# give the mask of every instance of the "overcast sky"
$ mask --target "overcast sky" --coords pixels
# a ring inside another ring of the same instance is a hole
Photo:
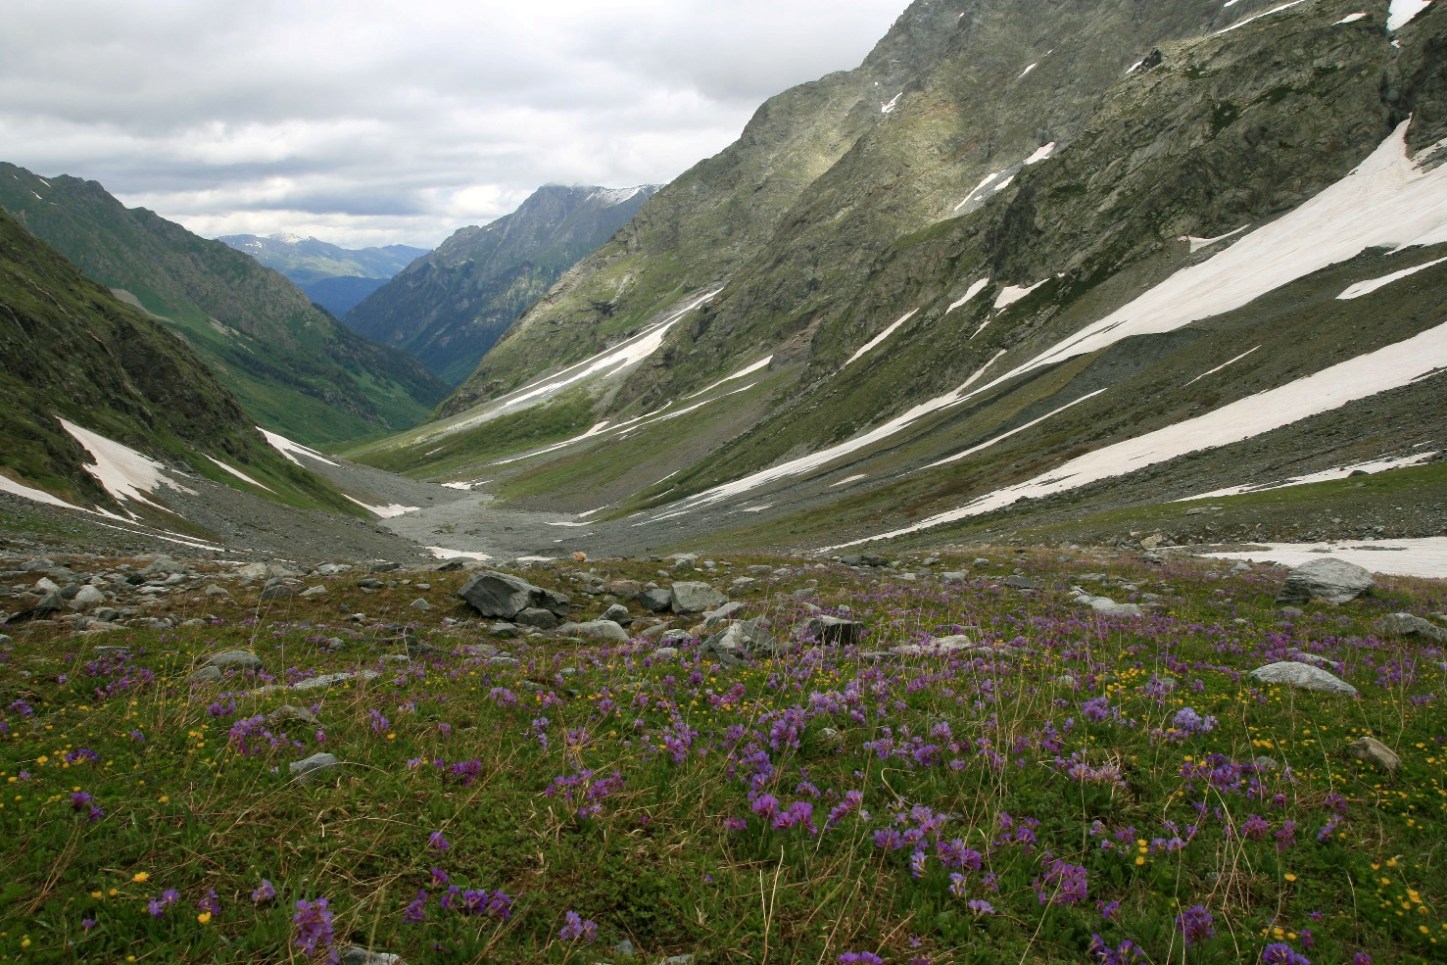
[[[857,65],[908,4],[906,0],[299,0],[4,0],[0,20],[0,157],[45,176],[64,173],[99,181],[128,205],[150,208],[202,235],[293,231],[352,247],[396,242],[432,247],[458,227],[506,215],[541,183],[624,185],[666,182],[729,144],[762,100],[794,84]]]

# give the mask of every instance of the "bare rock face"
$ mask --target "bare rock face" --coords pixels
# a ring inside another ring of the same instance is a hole
[[[1277,599],[1277,603],[1299,603],[1319,599],[1338,604],[1346,603],[1371,590],[1375,583],[1371,572],[1363,567],[1330,557],[1297,566],[1291,571]]]
[[[482,571],[473,577],[458,591],[458,595],[485,617],[511,620],[524,610],[535,608],[548,610],[559,615],[565,614],[570,602],[566,596],[543,589],[514,576],[494,571]]]

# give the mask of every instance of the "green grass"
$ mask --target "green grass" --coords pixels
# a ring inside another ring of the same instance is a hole
[[[179,617],[205,617],[203,625],[76,638],[57,625],[29,625],[0,649],[0,831],[11,844],[0,862],[0,956],[24,961],[300,961],[295,902],[328,899],[335,945],[357,943],[415,960],[599,962],[625,937],[646,961],[693,952],[699,962],[825,961],[864,951],[893,962],[1082,962],[1093,939],[1134,942],[1153,962],[1257,962],[1268,943],[1282,940],[1313,961],[1432,961],[1447,938],[1440,841],[1447,801],[1441,650],[1378,636],[1379,619],[1390,612],[1432,613],[1447,605],[1442,582],[1386,579],[1374,596],[1282,622],[1273,570],[1230,575],[1220,563],[1174,562],[1157,568],[1107,554],[972,552],[932,568],[973,571],[962,584],[757,556],[721,560],[715,573],[687,574],[723,586],[749,575],[732,596],[799,646],[792,654],[722,668],[685,641],[672,659],[641,638],[622,646],[491,636],[451,597],[463,574],[401,573],[376,593],[357,587],[357,575],[329,578],[326,599],[258,603],[258,587],[230,583],[232,601],[178,591],[169,604]],[[1241,674],[1298,646],[1341,662],[1359,700],[1256,685]],[[603,561],[530,572],[531,580],[573,594],[583,618],[603,608],[602,580],[656,578],[658,562]],[[796,630],[808,613],[794,591],[812,584],[814,603],[867,624],[863,648],[814,647]],[[1155,593],[1161,610],[1142,620],[1100,620],[1064,591],[1090,571],[1106,577],[1092,588],[1124,601]],[[878,662],[862,654],[962,629],[993,654]],[[206,653],[250,647],[267,671],[191,687],[186,673]],[[503,890],[513,901],[508,919],[442,908],[436,868],[461,889]],[[254,695],[259,685],[358,667],[380,670],[378,679],[307,693]],[[1399,752],[1404,767],[1390,777],[1342,752],[1367,733]],[[321,749],[345,762],[336,773],[302,786],[286,766]],[[277,724],[265,735],[254,719],[286,703],[312,707],[321,724]],[[1215,932],[1184,947],[1176,916],[1200,904]],[[597,925],[596,945],[559,937],[569,910]],[[428,649],[387,664],[402,621]],[[811,804],[814,830],[773,820],[769,794],[781,812]],[[1047,586],[1034,595],[1003,588],[999,578],[1018,568]],[[1173,724],[1187,706],[1216,726],[1188,735]],[[516,665],[464,650],[478,643],[513,655]],[[918,836],[923,860],[886,846]],[[252,901],[263,878],[275,884],[275,899]],[[421,922],[403,914],[424,889]],[[1068,887],[1081,868],[1089,893]],[[784,574],[745,570],[764,561]]]

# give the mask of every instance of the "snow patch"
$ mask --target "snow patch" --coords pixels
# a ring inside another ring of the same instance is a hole
[[[951,304],[946,311],[946,315],[967,303],[980,293],[989,283],[990,279],[988,276],[975,282],[970,286],[962,297]]]
[[[868,474],[856,474],[848,477],[835,483],[831,484],[829,488],[835,488],[868,478]]]
[[[895,110],[903,92],[897,94],[889,101],[881,105],[881,113],[886,115],[891,113]]]
[[[1400,29],[1431,5],[1431,0],[1391,0],[1389,7],[1387,26],[1388,32],[1394,32]]]
[[[348,500],[364,508],[383,519],[393,518],[418,511],[421,507],[411,507],[398,504],[392,504],[385,506],[373,506],[347,495]]]
[[[686,397],[686,400],[705,394],[731,381],[742,378],[764,369],[772,362],[774,355],[770,355],[741,369]]]
[[[1021,300],[1044,284],[1050,279],[1048,277],[1028,287],[1007,286],[1000,291],[994,303],[994,308],[999,311]]]
[[[430,546],[425,548],[437,558],[442,559],[467,559],[482,562],[493,559],[493,557],[485,553],[456,550],[440,547]]]
[[[1221,241],[1231,238],[1247,230],[1250,225],[1244,225],[1239,228],[1220,236],[1208,239],[1191,236],[1182,236],[1180,240],[1188,241],[1190,248],[1190,252],[1193,254],[1203,249],[1214,245]]]
[[[1017,78],[1017,81],[1024,78],[1034,70],[1038,65],[1038,63],[1030,63],[1020,74]]]
[[[993,446],[998,443],[1019,433],[1034,427],[1073,407],[1103,393],[1107,389],[1099,389],[1063,405],[1040,417],[960,452],[925,466],[926,469],[954,463]]]
[[[268,443],[280,452],[289,460],[299,466],[303,465],[296,456],[301,455],[324,464],[334,466],[339,465],[316,451],[263,428],[257,427]]]
[[[1261,348],[1262,347],[1258,345],[1218,366],[1207,371],[1185,383],[1183,388],[1188,387],[1196,382],[1208,377],[1221,371],[1233,364],[1242,360]]]
[[[1270,9],[1215,32],[1210,36],[1219,36],[1247,25],[1259,20],[1307,2],[1307,0],[1289,0],[1291,1]]]
[[[5,492],[31,501],[62,508],[89,511],[67,502],[41,490],[30,488],[0,473],[0,492]]]
[[[989,174],[960,202],[955,206],[954,211],[958,211],[977,198],[985,188],[1005,173],[1003,172],[993,172]]]
[[[1442,258],[1395,272],[1379,278],[1357,283],[1349,287],[1337,296],[1337,300],[1350,300],[1365,296],[1396,281],[1447,262],[1447,258]]]
[[[273,490],[235,468],[234,468],[207,454],[206,458],[223,470],[247,483],[269,492],[275,492]]]
[[[1057,143],[1052,141],[1041,147],[1031,155],[1023,162],[1025,166],[1032,166],[1049,158],[1054,154],[1057,147]]]
[[[1229,487],[1175,501],[1180,502],[1220,498],[1248,493],[1261,492],[1347,478],[1357,472],[1374,473],[1425,464],[1436,456],[1438,452],[1432,451],[1408,456],[1373,460],[1319,471],[1268,484],[1251,484]]]
[[[1096,450],[1031,479],[990,493],[954,510],[941,513],[913,525],[877,536],[826,548],[830,551],[879,539],[890,539],[1004,508],[1022,499],[1048,496],[1173,459],[1189,453],[1229,445],[1400,386],[1447,366],[1447,323],[1410,338],[1325,369],[1275,389],[1249,396],[1201,416]]]
[[[1359,21],[1369,16],[1368,12],[1357,12],[1348,15],[1340,20],[1335,22],[1334,25],[1341,25],[1348,24]]]
[[[1286,566],[1296,566],[1329,556],[1359,565],[1378,574],[1439,578],[1447,577],[1447,536],[1415,539],[1353,541],[1338,543],[1287,543],[1265,544],[1259,549],[1202,554],[1214,558],[1271,562]]]
[[[918,312],[917,308],[908,312],[895,322],[882,331],[871,340],[861,347],[843,364],[845,368],[871,351],[884,341]]]
[[[84,467],[112,496],[119,500],[134,500],[162,510],[166,509],[149,498],[160,485],[165,484],[185,493],[194,495],[194,491],[180,486],[165,475],[165,467],[158,462],[126,446],[60,418],[61,426],[86,449],[95,463]]]

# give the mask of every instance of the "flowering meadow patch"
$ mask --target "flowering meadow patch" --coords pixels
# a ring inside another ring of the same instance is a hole
[[[359,587],[359,574],[322,576],[326,597],[261,604],[258,585],[233,584],[229,599],[177,593],[168,602],[175,625],[85,636],[56,621],[0,629],[0,633],[0,830],[8,846],[0,892],[0,959],[20,961],[326,962],[359,946],[414,961],[618,961],[625,942],[644,963],[690,953],[696,962],[778,960],[894,963],[1093,962],[1397,962],[1447,958],[1447,894],[1440,841],[1447,826],[1447,677],[1441,645],[1382,631],[1387,614],[1447,611],[1442,583],[1397,579],[1351,605],[1276,606],[1281,571],[1179,559],[1154,564],[1123,554],[998,550],[876,569],[792,558],[720,559],[686,578],[715,582],[777,641],[767,654],[721,659],[699,617],[653,616],[628,588],[674,579],[661,561],[566,561],[528,570],[528,579],[571,595],[580,621],[619,601],[630,609],[629,642],[578,640],[479,619],[452,596],[466,574],[402,569]],[[1251,669],[1306,653],[1360,690],[1356,698],[1252,681]],[[1074,600],[1069,586],[1085,581],[1144,608],[1144,616],[1102,615]],[[828,644],[806,621],[821,614],[864,624],[857,641]],[[1365,735],[1387,744],[1401,760],[1393,771],[1346,752]],[[207,676],[193,673],[209,655],[240,650],[256,656]]]

